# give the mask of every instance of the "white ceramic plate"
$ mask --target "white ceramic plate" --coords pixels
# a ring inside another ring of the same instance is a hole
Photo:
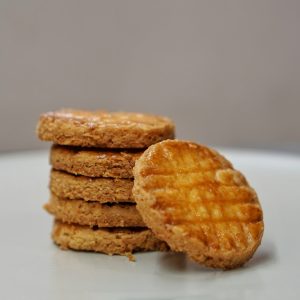
[[[129,300],[156,299],[165,300],[178,299],[183,300],[202,299],[300,299],[300,242],[299,238],[300,222],[300,157],[241,151],[222,151],[234,164],[236,168],[244,172],[253,187],[257,190],[264,210],[265,232],[262,244],[251,261],[241,269],[226,272],[205,269],[186,259],[183,255],[168,253],[153,253],[137,254],[135,263],[128,261],[126,257],[112,257],[100,254],[62,251],[52,244],[50,237],[52,218],[41,209],[48,197],[47,187],[49,175],[48,156],[47,152],[40,151],[0,156],[0,188],[1,192],[0,227],[1,254],[0,259],[0,299],[88,299]]]

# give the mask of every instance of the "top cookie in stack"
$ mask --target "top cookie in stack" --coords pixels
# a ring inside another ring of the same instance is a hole
[[[170,119],[164,117],[135,113],[125,113],[123,112],[109,113],[102,111],[97,111],[93,112],[69,109],[65,109],[59,111],[42,114],[39,121],[37,132],[40,139],[46,141],[51,141],[61,145],[65,145],[87,147],[110,148],[121,148],[125,149],[134,148],[142,149],[166,139],[170,139],[174,138],[174,126]]]
[[[146,228],[141,216],[136,210],[134,201],[132,196],[133,176],[132,170],[136,160],[148,146],[163,140],[174,138],[174,125],[168,118],[135,113],[109,113],[102,111],[91,112],[67,109],[41,115],[37,130],[38,136],[42,140],[55,142],[51,149],[50,160],[52,166],[50,186],[51,194],[50,200],[45,206],[48,212],[54,215],[56,220],[53,231],[52,237],[57,244],[64,248],[95,251],[113,254],[124,254],[139,250],[161,250],[167,247],[165,243],[157,240],[150,230]]]

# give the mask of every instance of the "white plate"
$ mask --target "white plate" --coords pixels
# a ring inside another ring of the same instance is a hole
[[[300,243],[299,239],[300,219],[300,157],[278,155],[266,153],[231,151],[223,151],[236,167],[245,173],[251,184],[257,190],[264,210],[265,232],[262,245],[248,264],[240,269],[226,272],[205,269],[187,260],[183,255],[168,253],[153,253],[137,254],[135,263],[128,261],[126,257],[112,257],[100,254],[62,251],[52,244],[49,236],[52,220],[41,208],[48,198],[47,188],[49,175],[48,156],[46,152],[40,151],[0,156],[0,187],[1,191],[0,230],[1,249],[0,262],[0,299],[105,299],[114,300],[125,299],[129,300],[156,299],[209,299],[300,299],[299,269],[300,265]]]

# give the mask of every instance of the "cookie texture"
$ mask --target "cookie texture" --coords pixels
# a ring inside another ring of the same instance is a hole
[[[174,125],[171,120],[165,117],[136,113],[119,112],[111,113],[100,111],[88,111],[68,109],[45,113],[40,116],[39,122],[37,128],[37,135],[41,140],[50,141],[61,145],[84,146],[89,147],[112,148],[145,148],[162,140],[174,137]]]
[[[129,179],[100,178],[92,178],[80,175],[78,176],[55,170],[52,169],[50,179],[50,189],[52,193],[61,198],[76,199],[81,199],[87,201],[98,201],[102,203],[111,202],[134,202],[132,195],[133,180]]]
[[[56,220],[53,227],[52,238],[57,245],[64,249],[72,249],[76,250],[100,252],[112,255],[116,254],[121,255],[127,255],[134,252],[141,251],[164,251],[169,249],[166,243],[157,239],[149,229],[142,228],[140,229],[122,229],[118,228],[104,229],[99,228],[95,229],[85,226],[63,223]]]
[[[65,171],[77,175],[82,175],[90,177],[101,177],[124,178],[133,178],[133,174],[132,171],[136,160],[144,152],[140,150],[115,150],[87,148],[72,147],[56,145],[53,145],[50,154],[50,163],[54,169]]]
[[[53,214],[56,219],[66,223],[77,223],[75,224],[103,227],[146,227],[139,213],[136,208],[135,204],[123,203],[109,203],[89,202],[82,200],[77,200],[61,199],[54,195],[51,195],[50,199],[44,207],[50,214]]]
[[[146,225],[151,228],[157,237],[167,242],[172,250],[186,253],[193,259],[203,265],[216,268],[229,269],[240,266],[250,259],[261,242],[264,228],[262,210],[256,192],[251,188],[242,174],[234,169],[231,163],[215,151],[204,146],[189,142],[174,140],[167,140],[149,147],[137,161],[134,170],[135,181],[133,192],[137,204],[137,208],[141,214]]]

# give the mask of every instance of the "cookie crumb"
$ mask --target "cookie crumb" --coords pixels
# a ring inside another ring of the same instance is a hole
[[[136,258],[135,257],[132,253],[129,252],[125,254],[129,261],[134,262],[136,262]]]

